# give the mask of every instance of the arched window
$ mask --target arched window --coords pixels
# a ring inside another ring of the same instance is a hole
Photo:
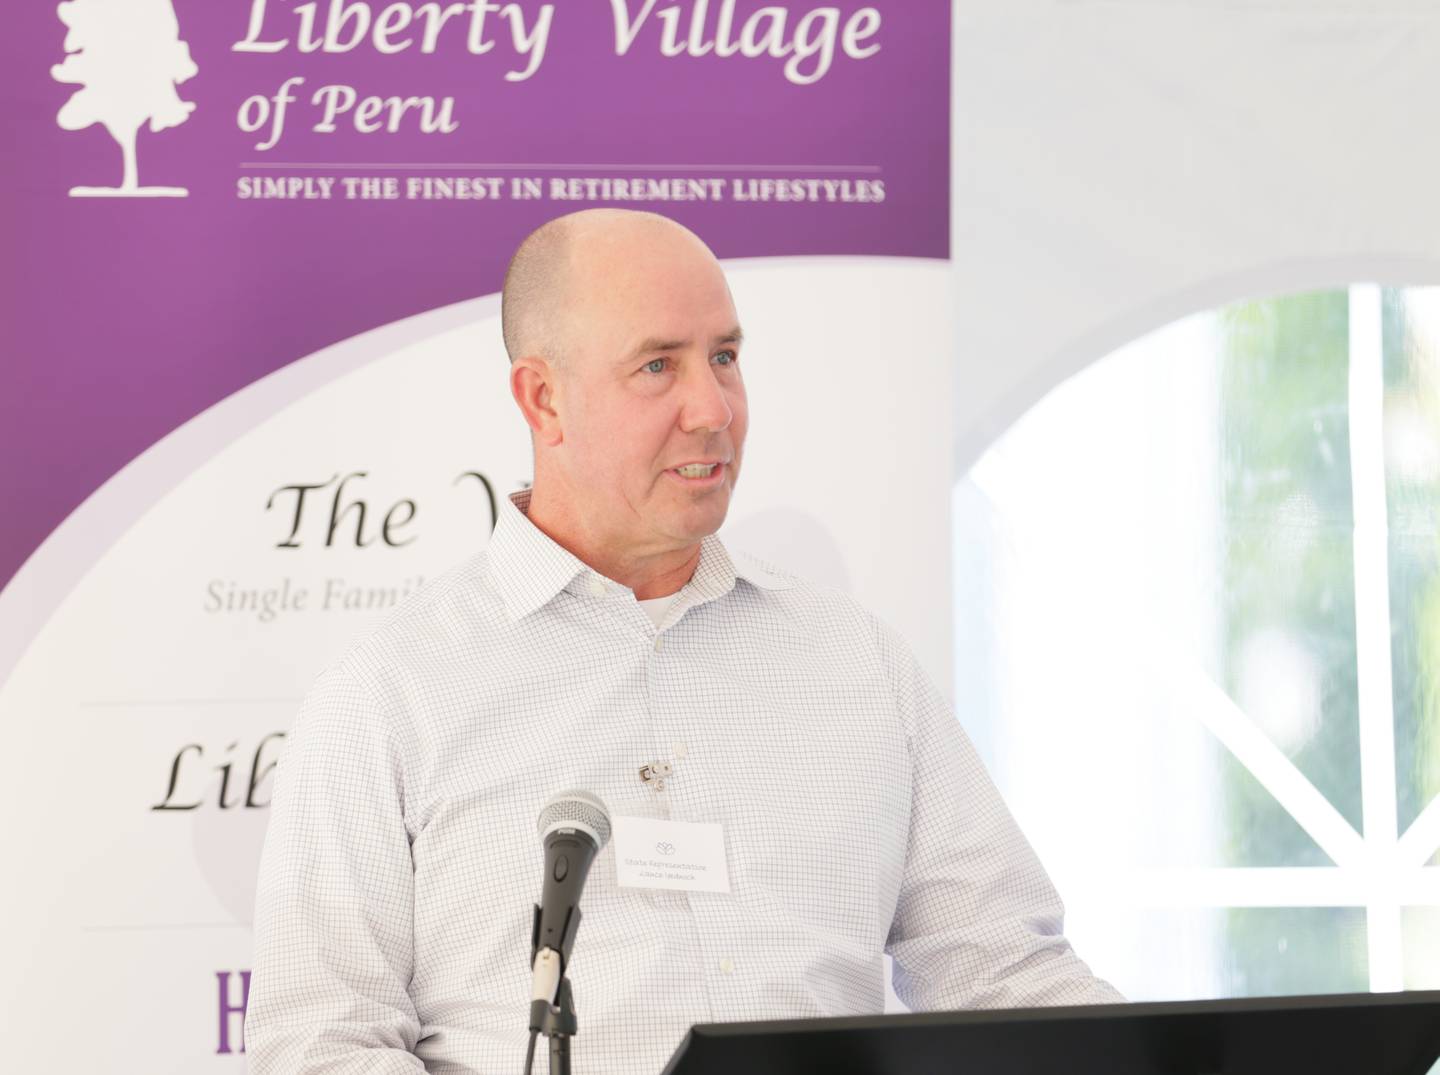
[[[1069,931],[1083,955],[1134,999],[1440,988],[1440,289],[1394,289],[1361,283],[1348,289],[1242,302],[1187,318],[1118,350],[1056,388],[992,446],[954,490],[957,710],[1067,900]]]

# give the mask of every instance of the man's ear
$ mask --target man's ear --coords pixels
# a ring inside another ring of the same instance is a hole
[[[538,443],[551,448],[563,442],[563,432],[555,401],[558,378],[556,369],[541,356],[527,356],[516,360],[511,366],[510,383],[512,394]]]

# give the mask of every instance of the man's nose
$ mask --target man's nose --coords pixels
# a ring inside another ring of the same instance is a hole
[[[732,420],[733,414],[724,388],[720,383],[713,369],[707,364],[704,369],[688,375],[682,387],[683,395],[680,425],[683,431],[690,432],[705,430],[716,432],[726,429]]]

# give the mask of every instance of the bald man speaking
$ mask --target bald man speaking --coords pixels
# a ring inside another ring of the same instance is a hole
[[[748,421],[740,322],[719,263],[696,235],[661,216],[597,209],[552,220],[523,241],[508,270],[501,307],[512,394],[534,438],[534,487],[506,500],[487,549],[428,586],[320,678],[303,706],[279,767],[256,904],[256,958],[245,1033],[255,1075],[516,1072],[524,1059],[529,1011],[531,918],[542,866],[536,814],[555,791],[585,788],[605,801],[618,833],[594,864],[583,898],[584,920],[569,969],[580,1019],[573,1070],[584,1075],[658,1073],[692,1023],[878,1013],[884,1005],[883,954],[894,955],[896,992],[915,1009],[1083,1003],[1121,999],[1076,957],[1062,935],[1060,901],[949,711],[902,639],[849,597],[729,551],[717,537],[741,469]],[[691,870],[639,871],[626,865],[679,849]],[[904,552],[904,520],[895,519],[897,556]]]

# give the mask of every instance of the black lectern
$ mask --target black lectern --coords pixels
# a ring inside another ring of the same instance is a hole
[[[1440,1075],[1440,992],[1410,992],[918,1014],[852,1018],[695,1025],[686,1036],[663,1075],[1385,1075]]]

